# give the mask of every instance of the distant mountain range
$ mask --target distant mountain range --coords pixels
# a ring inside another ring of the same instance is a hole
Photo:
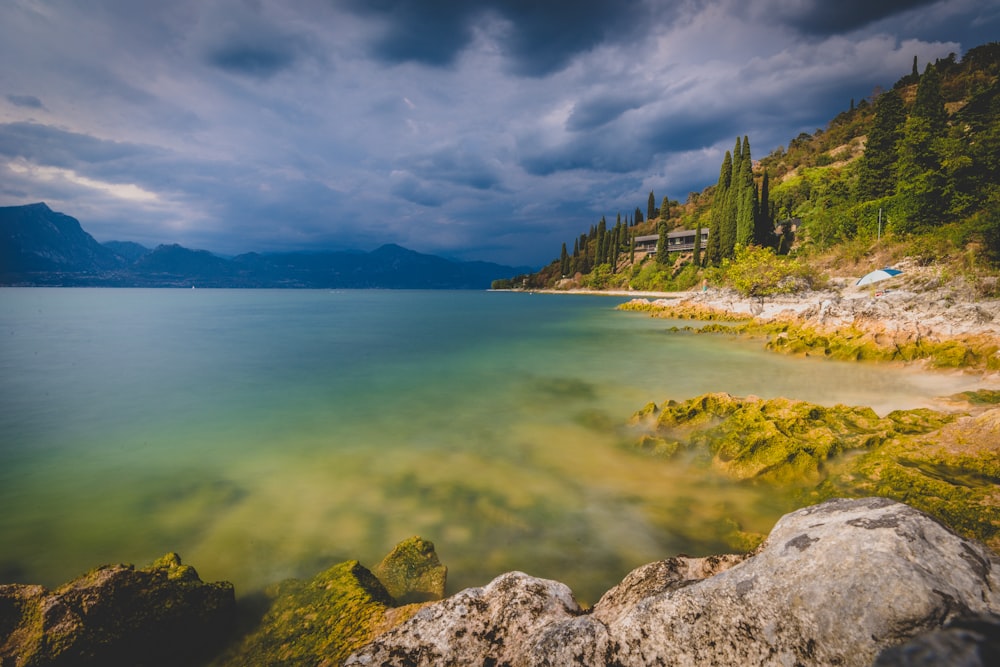
[[[227,259],[203,250],[193,250],[177,245],[161,245],[153,250],[132,242],[112,241],[102,244],[89,235],[75,218],[51,210],[45,203],[0,208],[0,285],[24,286],[190,287],[249,288],[377,288],[400,289],[487,289],[493,280],[533,270],[526,267],[512,267],[486,262],[458,262],[409,250],[392,243],[368,253],[341,251],[288,253],[249,253]]]

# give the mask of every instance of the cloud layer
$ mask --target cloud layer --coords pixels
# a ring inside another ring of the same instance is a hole
[[[0,55],[5,92],[0,101],[0,206],[42,201],[77,218],[100,240],[133,240],[150,245],[176,242],[221,253],[269,250],[372,248],[387,242],[466,259],[539,264],[555,256],[560,245],[601,218],[644,206],[649,190],[678,199],[715,181],[721,157],[737,135],[748,134],[759,157],[803,131],[812,131],[878,86],[889,86],[913,66],[984,43],[1000,32],[1000,0],[913,0],[907,1],[737,0],[582,0],[572,3],[526,0],[178,0],[172,2],[13,0],[0,6]]]

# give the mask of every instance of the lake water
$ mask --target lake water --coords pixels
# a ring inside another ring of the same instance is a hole
[[[628,449],[627,418],[646,403],[716,391],[870,405],[879,410],[930,405],[933,397],[980,386],[977,377],[919,372],[898,367],[788,358],[762,351],[760,342],[666,331],[674,322],[613,310],[624,298],[477,292],[61,289],[0,289],[0,581],[56,585],[104,562],[146,563],[175,550],[207,580],[230,580],[240,596],[287,577],[307,577],[336,562],[355,558],[372,567],[399,541],[415,534],[433,541],[449,572],[449,591],[484,583],[512,569],[567,582],[582,601],[591,603],[636,565],[682,553],[701,555],[732,550],[725,537],[735,528],[766,533],[792,502],[769,489],[732,483],[681,463],[651,458]]]

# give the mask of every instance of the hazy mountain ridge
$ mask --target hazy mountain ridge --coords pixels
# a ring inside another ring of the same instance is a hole
[[[331,251],[308,253],[247,253],[228,260],[204,250],[192,250],[176,244],[161,245],[152,250],[135,243],[115,241],[99,244],[73,217],[51,210],[45,203],[0,208],[0,284],[26,286],[209,287],[288,288],[486,289],[493,280],[521,269],[487,262],[458,262],[388,244],[369,253],[352,251]]]

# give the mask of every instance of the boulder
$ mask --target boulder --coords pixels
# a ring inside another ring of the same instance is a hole
[[[235,601],[233,586],[227,582],[203,583],[194,568],[182,564],[177,554],[168,554],[147,568],[137,569],[132,565],[111,565],[100,567],[54,591],[33,585],[0,585],[0,664],[6,667],[117,665],[168,665],[188,663],[197,659],[228,637],[234,615]]]
[[[421,606],[417,603],[440,599],[444,593],[446,568],[440,563],[433,544],[417,536],[399,543],[372,572],[355,560],[336,564],[307,581],[291,579],[283,582],[268,591],[267,607],[256,626],[226,651],[216,664],[245,667],[249,665],[320,666],[338,665],[352,652],[378,635],[410,618]]]
[[[227,651],[219,662],[224,665],[282,665],[290,667],[311,665],[336,665],[356,648],[374,637],[393,601],[382,585],[369,570],[356,561],[348,561],[332,566],[308,581],[288,580],[268,591],[271,599],[268,609],[255,629]]]
[[[637,569],[589,610],[580,609],[565,585],[519,573],[504,574],[483,588],[470,589],[424,608],[406,622],[374,639],[349,658],[345,665],[446,665],[479,664],[542,665],[589,664],[640,665],[870,665],[880,652],[956,618],[1000,613],[1000,558],[980,543],[962,538],[931,517],[901,503],[882,498],[838,499],[791,513],[780,519],[763,545],[750,557],[736,555],[703,559],[677,558]]]
[[[403,604],[440,600],[444,596],[447,576],[447,567],[441,564],[432,543],[419,537],[414,536],[398,544],[372,571],[389,593],[398,603]]]

